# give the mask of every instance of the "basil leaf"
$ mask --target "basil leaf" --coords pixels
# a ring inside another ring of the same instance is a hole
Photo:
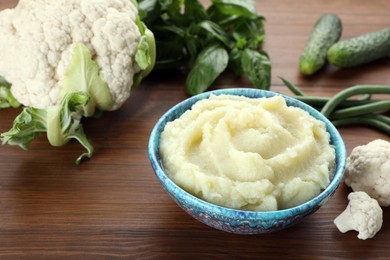
[[[183,46],[184,44],[180,38],[173,38],[169,41],[165,40],[161,41],[157,40],[156,43],[157,48],[156,51],[156,59],[155,70],[164,69],[174,69],[179,68],[186,63],[187,58],[183,50]]]
[[[195,0],[139,0],[147,15],[153,16],[153,11],[158,10],[159,15],[148,27],[155,34],[157,50],[157,59],[154,69],[184,69],[187,75],[186,86],[186,91],[192,95],[205,91],[228,66],[236,75],[246,75],[256,87],[269,89],[271,69],[269,60],[265,53],[261,52],[261,45],[264,40],[264,17],[257,14],[254,0],[212,0],[204,7],[205,1]]]
[[[228,63],[229,57],[228,52],[222,46],[218,44],[213,45],[209,46],[202,50],[197,57],[193,66],[187,78],[186,83],[186,89],[189,95],[195,95],[205,91],[226,68]]]
[[[187,26],[188,24],[188,17],[185,17],[181,12],[181,7],[184,3],[184,0],[159,0],[160,5],[163,12],[163,15],[159,16],[166,22],[170,25],[174,24],[175,25],[180,27],[181,26]],[[148,28],[151,29],[153,28]]]
[[[190,62],[193,62],[198,53],[198,48],[197,41],[193,39],[188,39],[186,42],[186,48],[188,52],[190,60]]]
[[[205,9],[198,1],[199,0],[185,0],[185,10],[184,12],[186,17],[197,22],[199,21],[206,20],[209,18]]]
[[[152,12],[157,8],[158,4],[158,0],[139,0],[138,3],[138,7],[144,11],[148,14]]]
[[[198,26],[206,32],[210,34],[215,38],[217,39],[227,47],[231,47],[232,46],[231,41],[230,41],[228,36],[224,30],[217,24],[209,20],[206,20],[199,23]]]
[[[238,41],[242,39],[246,40],[250,48],[255,49],[261,45],[264,40],[264,18],[260,16],[256,17],[249,18],[241,17],[234,21],[234,25],[232,25],[234,29],[233,33],[233,37]]]
[[[241,57],[243,52],[242,50],[238,48],[233,48],[229,54],[229,67],[235,74],[239,76],[243,74],[243,72],[241,64]]]
[[[271,63],[267,56],[263,54],[258,51],[250,49],[246,49],[242,52],[241,61],[242,71],[249,79],[255,86],[255,87],[268,90],[270,89],[271,81]]]
[[[183,0],[158,0],[163,10],[167,10],[171,12],[178,12],[180,11],[180,7],[183,2]]]
[[[257,14],[256,13],[255,6],[253,0],[212,0],[213,4],[215,4],[219,10],[223,13],[227,15],[233,15],[250,17]]]
[[[152,27],[152,29],[155,34],[159,34],[160,38],[167,38],[171,35],[169,34],[175,34],[180,37],[185,37],[186,32],[183,28],[173,25],[161,25],[163,26],[158,26]]]
[[[138,2],[140,13],[141,18],[145,24],[150,24],[156,19],[157,19],[160,13],[160,5],[158,4],[158,0],[142,0]]]

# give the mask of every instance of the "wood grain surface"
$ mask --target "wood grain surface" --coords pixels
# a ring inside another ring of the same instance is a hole
[[[267,235],[246,236],[227,233],[213,229],[195,220],[179,208],[163,189],[155,177],[147,155],[147,144],[151,130],[159,117],[172,106],[187,98],[183,87],[184,75],[154,73],[133,91],[130,98],[120,110],[104,114],[100,119],[89,119],[84,121],[85,130],[95,148],[94,158],[77,167],[73,160],[84,150],[78,143],[72,142],[61,148],[50,147],[44,134],[35,140],[28,151],[13,146],[0,146],[0,258],[30,258],[101,259],[121,257],[130,259],[149,258],[169,259],[186,258],[195,259],[199,258],[328,259],[390,259],[390,209],[384,209],[384,221],[382,229],[372,240],[360,241],[356,232],[339,233],[333,223],[333,219],[346,207],[349,190],[343,183],[329,202],[322,208],[299,224],[283,231]],[[286,77],[298,85],[308,94],[330,96],[343,88],[357,84],[390,84],[390,59],[384,59],[355,69],[338,69],[329,65],[312,77],[302,77],[298,71],[298,60],[314,24],[322,13],[331,12],[338,14],[343,22],[343,39],[390,26],[390,1],[384,0],[278,0],[257,0],[257,11],[266,17],[266,38],[264,49],[269,53],[273,67],[272,90],[290,94],[276,76]],[[378,138],[389,140],[389,136],[378,131],[361,126],[339,128],[349,152],[354,147]],[[227,73],[215,83],[214,88],[251,87],[249,81]],[[8,130],[20,109],[0,110],[0,133]],[[14,7],[18,1],[12,0],[0,0],[0,9]]]

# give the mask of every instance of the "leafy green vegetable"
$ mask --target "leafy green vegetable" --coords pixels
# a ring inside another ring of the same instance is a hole
[[[193,67],[188,76],[186,82],[186,89],[189,94],[194,95],[198,94],[206,90],[211,84],[226,68],[228,64],[229,57],[227,51],[220,45],[214,45],[206,48],[202,51],[198,55]]]
[[[19,145],[22,149],[27,149],[32,141],[34,139],[42,132],[46,132],[46,118],[47,114],[46,110],[39,109],[35,109],[30,107],[26,107],[15,119],[13,123],[13,127],[7,132],[1,134],[3,144]]]
[[[205,34],[209,33],[210,34],[217,39],[227,47],[232,49],[233,45],[229,38],[229,35],[217,24],[209,20],[206,20],[201,22],[198,25],[200,28],[201,29],[205,30]]]
[[[240,15],[249,16],[254,16],[252,15],[256,13],[255,7],[254,9],[254,4],[253,0],[213,0],[214,3],[221,12],[230,15],[235,15],[242,16]]]
[[[261,47],[265,37],[264,28],[264,17],[256,13],[254,2],[250,0],[213,0],[207,9],[197,0],[139,0],[139,6],[143,14],[142,19],[155,35],[157,49],[155,70],[162,69],[180,69],[187,72],[186,89],[189,94],[193,95],[207,90],[222,72],[228,68],[238,75],[247,76],[256,88],[270,89],[271,65],[268,55],[262,51]],[[210,51],[213,55],[213,60],[206,56]],[[227,57],[227,66],[224,65]],[[202,67],[206,65],[207,69]]]
[[[4,144],[19,145],[22,149],[27,149],[34,138],[43,132],[47,132],[47,136],[51,145],[56,146],[61,146],[67,143],[70,139],[75,139],[86,148],[87,152],[81,155],[76,160],[77,165],[83,160],[92,156],[93,148],[86,137],[81,124],[81,120],[83,116],[87,117],[92,116],[99,110],[107,110],[112,104],[112,97],[107,84],[101,77],[99,68],[95,61],[93,61],[89,49],[84,45],[80,43],[75,45],[73,55],[69,65],[66,70],[61,93],[62,99],[61,103],[57,106],[53,106],[46,109],[41,109],[29,107],[24,108],[21,114],[14,120],[12,129],[0,135]]]
[[[10,89],[11,88],[11,84],[5,80],[1,75],[0,78],[0,109],[9,108],[11,107],[16,108],[20,106],[21,105],[13,96]]]
[[[24,149],[28,149],[32,141],[42,132],[47,132],[48,139],[51,145],[56,146],[61,146],[63,145],[73,138],[77,140],[87,149],[87,153],[82,154],[75,160],[78,165],[84,158],[91,158],[93,152],[93,148],[86,137],[81,124],[80,123],[83,113],[84,106],[87,105],[90,99],[87,93],[83,92],[74,92],[67,95],[59,106],[51,107],[48,109],[41,109],[29,107],[24,108],[21,114],[15,118],[12,129],[7,132],[1,134],[3,144],[17,145]]]
[[[271,71],[271,64],[267,56],[259,52],[255,51],[251,49],[245,49],[241,56],[241,66],[244,72],[256,87],[264,89],[269,89],[270,85],[270,78],[263,75],[270,75]]]

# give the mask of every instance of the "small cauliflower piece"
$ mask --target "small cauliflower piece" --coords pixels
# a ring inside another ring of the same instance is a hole
[[[358,146],[353,149],[350,155],[347,159],[346,170],[346,176],[345,181],[346,185],[351,187],[353,191],[364,191],[371,197],[377,200],[380,206],[390,206],[390,142],[381,139],[377,139],[365,145]]]
[[[348,195],[349,203],[347,207],[334,221],[334,223],[337,227],[340,232],[344,233],[351,230],[359,231],[358,238],[364,240],[374,237],[376,233],[380,230],[383,222],[383,213],[382,209],[379,204],[376,200],[372,198],[364,192],[358,191],[360,192],[353,192]]]

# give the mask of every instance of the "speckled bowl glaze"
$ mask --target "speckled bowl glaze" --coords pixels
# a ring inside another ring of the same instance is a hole
[[[163,115],[158,121],[151,133],[148,146],[148,151],[151,164],[159,181],[165,189],[179,206],[185,211],[197,220],[217,229],[238,234],[264,234],[282,230],[302,221],[307,216],[315,212],[329,200],[336,190],[344,174],[346,159],[346,151],[344,143],[339,133],[332,123],[319,112],[306,104],[290,97],[270,91],[255,89],[238,88],[236,89],[225,89],[206,92],[192,97],[183,101],[172,108]],[[252,98],[269,97],[280,95],[284,97],[288,105],[301,108],[317,119],[325,122],[326,126],[331,138],[331,144],[335,147],[336,155],[336,159],[335,166],[331,173],[331,181],[327,188],[314,198],[307,202],[295,207],[283,210],[264,212],[260,212],[237,210],[223,207],[212,204],[196,197],[187,192],[171,181],[164,171],[164,167],[160,158],[159,147],[160,135],[164,128],[167,122],[172,121],[179,117],[187,110],[191,108],[193,104],[202,99],[208,98],[212,94],[216,95],[223,94],[227,94],[244,96]]]

